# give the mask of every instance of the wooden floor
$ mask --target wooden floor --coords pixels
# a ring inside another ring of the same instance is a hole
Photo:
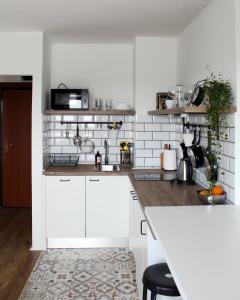
[[[41,252],[35,251],[30,251],[31,243],[31,208],[4,208],[0,210],[0,299],[5,300],[17,300],[24,285],[27,280],[38,257]]]

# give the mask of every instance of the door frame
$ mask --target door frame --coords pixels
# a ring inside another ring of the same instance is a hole
[[[2,93],[4,89],[10,88],[18,90],[32,89],[32,81],[26,82],[22,81],[24,82],[0,82],[0,208],[2,208],[3,200],[3,102]],[[31,177],[31,181],[32,183],[32,179]]]

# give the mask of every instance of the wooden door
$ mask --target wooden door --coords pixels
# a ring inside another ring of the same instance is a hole
[[[2,194],[3,198],[2,201],[3,207],[31,207],[31,200],[32,196],[31,185],[31,124],[32,90],[31,88],[20,88],[6,87],[1,89],[2,107]]]

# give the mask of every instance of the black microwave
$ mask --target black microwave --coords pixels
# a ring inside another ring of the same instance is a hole
[[[89,110],[89,94],[88,89],[51,89],[51,108],[55,110]]]

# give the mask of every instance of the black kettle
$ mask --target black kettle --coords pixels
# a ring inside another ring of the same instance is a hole
[[[187,148],[185,145],[185,143],[181,143],[180,145],[182,149],[183,154],[183,158],[180,161],[177,172],[176,177],[177,182],[180,183],[190,184],[194,184],[193,177],[193,167],[191,159],[188,155]]]

